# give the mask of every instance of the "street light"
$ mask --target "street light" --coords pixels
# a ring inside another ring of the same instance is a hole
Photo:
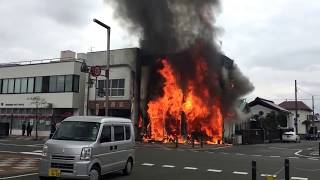
[[[105,116],[108,116],[109,100],[109,74],[110,58],[110,32],[111,30],[110,26],[107,25],[96,19],[93,19],[94,22],[103,27],[107,29],[108,38],[107,43],[107,53],[106,58],[107,64],[105,70],[106,83],[105,84],[106,91],[105,106]]]

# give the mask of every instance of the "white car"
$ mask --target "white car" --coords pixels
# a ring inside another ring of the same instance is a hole
[[[283,133],[282,137],[282,141],[285,142],[300,142],[300,136],[298,135],[294,132],[286,132],[284,133]]]

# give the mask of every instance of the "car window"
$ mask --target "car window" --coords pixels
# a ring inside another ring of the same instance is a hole
[[[126,140],[129,140],[131,137],[131,131],[130,126],[125,126],[126,138]]]
[[[104,126],[101,134],[101,141],[99,142],[111,142],[112,138],[111,140],[111,126]]]
[[[124,126],[114,126],[114,140],[116,141],[120,141],[124,140]]]

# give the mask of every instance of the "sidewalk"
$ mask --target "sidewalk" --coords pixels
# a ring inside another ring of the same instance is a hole
[[[35,158],[34,156],[28,156],[24,155],[14,154],[1,153],[0,160],[0,177],[2,177],[20,174],[25,173],[35,172],[38,170],[39,158]]]

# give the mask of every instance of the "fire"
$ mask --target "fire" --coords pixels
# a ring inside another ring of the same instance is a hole
[[[219,98],[215,97],[210,97],[208,87],[206,86],[205,77],[207,69],[207,65],[203,59],[199,58],[197,62],[196,72],[197,76],[193,80],[189,80],[187,89],[183,90],[179,85],[177,76],[169,63],[168,59],[162,59],[161,61],[163,68],[159,70],[160,75],[164,78],[163,95],[149,102],[147,111],[150,119],[150,128],[151,132],[150,137],[152,140],[166,142],[178,139],[179,143],[185,143],[192,137],[198,138],[200,134],[209,144],[220,142],[222,138],[222,119],[223,119],[221,111]],[[214,105],[210,104],[209,98],[216,98]]]

